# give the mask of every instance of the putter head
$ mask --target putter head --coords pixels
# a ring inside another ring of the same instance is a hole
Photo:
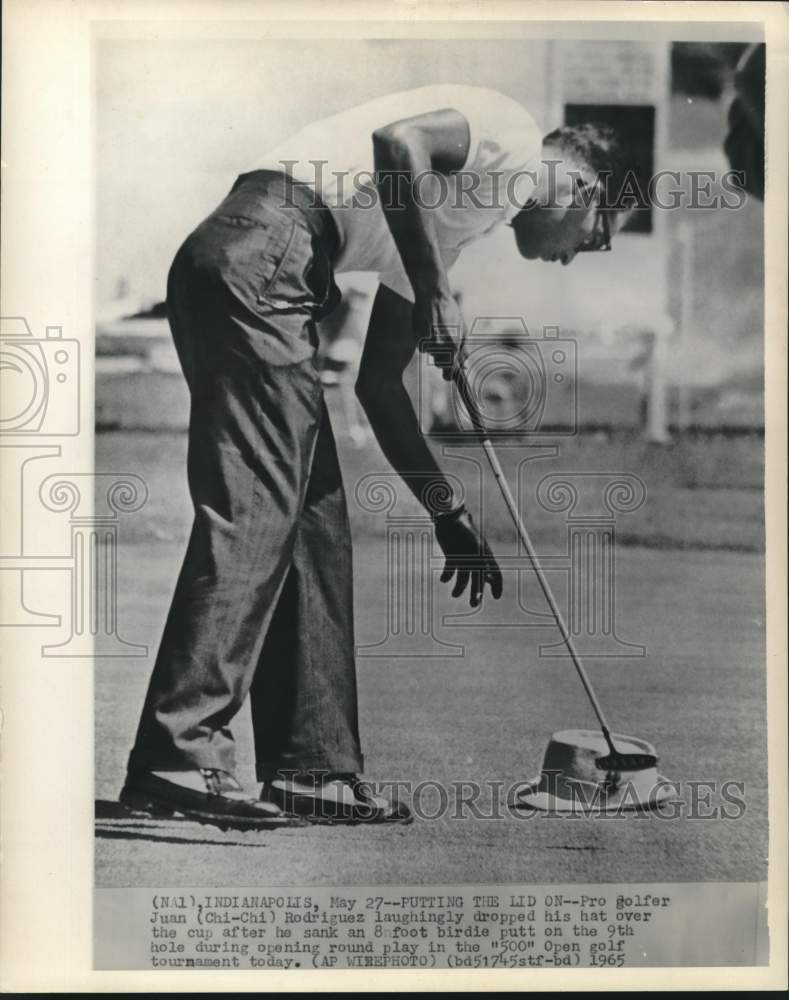
[[[595,765],[600,770],[608,772],[628,772],[646,770],[656,767],[658,762],[657,756],[645,753],[621,753],[617,752],[596,758]]]

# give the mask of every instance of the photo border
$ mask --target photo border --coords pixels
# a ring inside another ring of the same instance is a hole
[[[62,442],[64,465],[81,473],[93,472],[93,390],[88,368],[93,356],[94,148],[92,45],[95,37],[161,37],[166,34],[245,32],[273,37],[298,31],[311,36],[367,35],[386,30],[399,37],[494,36],[496,31],[540,37],[613,38],[636,34],[644,21],[655,38],[656,20],[668,25],[672,40],[710,35],[710,25],[750,24],[764,27],[767,43],[767,176],[765,206],[765,336],[767,615],[770,859],[768,905],[771,957],[767,968],[660,968],[660,988],[780,988],[786,985],[787,903],[786,453],[787,149],[786,105],[774,96],[789,93],[787,6],[773,3],[632,3],[502,2],[485,5],[485,22],[477,21],[481,8],[473,2],[394,2],[374,8],[378,21],[367,21],[372,6],[353,0],[335,3],[330,24],[328,4],[318,2],[141,0],[6,0],[4,7],[2,293],[4,314],[25,315],[36,333],[54,322],[82,345],[84,372],[79,438]],[[0,891],[0,959],[3,990],[183,991],[410,990],[475,990],[655,988],[653,970],[561,971],[367,972],[298,973],[256,972],[97,972],[92,969],[93,823],[93,660],[52,661],[41,657],[31,629],[3,633],[2,884]]]

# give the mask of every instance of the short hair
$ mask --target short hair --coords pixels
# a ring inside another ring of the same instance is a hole
[[[577,166],[592,173],[603,181],[602,204],[615,212],[629,209],[631,199],[622,199],[622,193],[626,186],[626,180],[639,173],[639,166],[634,152],[624,140],[620,132],[608,125],[598,122],[587,122],[555,129],[544,137],[544,143],[556,148],[574,161]]]

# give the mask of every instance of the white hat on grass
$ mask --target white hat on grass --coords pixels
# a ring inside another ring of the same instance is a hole
[[[676,788],[653,767],[636,771],[608,772],[597,767],[597,759],[608,755],[610,750],[601,732],[593,730],[564,730],[553,733],[544,755],[541,775],[519,787],[510,803],[517,808],[556,812],[586,814],[652,809],[676,793]],[[623,754],[655,754],[655,749],[647,742],[636,737],[611,734],[615,748]]]

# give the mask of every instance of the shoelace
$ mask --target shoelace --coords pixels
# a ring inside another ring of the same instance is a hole
[[[236,791],[240,791],[240,786],[229,773],[220,769],[204,768],[200,768],[200,772],[205,780],[207,789],[211,794],[218,795],[225,791],[231,790]]]

